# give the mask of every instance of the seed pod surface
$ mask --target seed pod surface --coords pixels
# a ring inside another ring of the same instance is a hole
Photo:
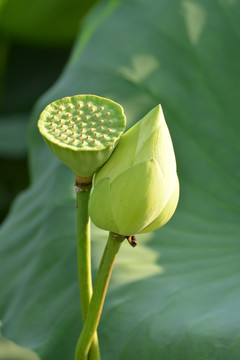
[[[55,101],[48,105],[41,114],[38,123],[39,130],[48,146],[56,156],[72,169],[76,175],[88,177],[93,175],[103,164],[109,158],[125,128],[126,120],[122,107],[112,100],[93,95],[77,95],[70,97],[66,97]]]

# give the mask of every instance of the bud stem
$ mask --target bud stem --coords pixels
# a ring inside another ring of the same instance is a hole
[[[82,191],[76,191],[77,222],[77,245],[78,267],[78,274],[80,295],[82,316],[83,323],[85,322],[89,305],[91,299],[92,293],[92,286],[91,263],[91,255],[90,232],[90,219],[88,213],[88,202],[90,193],[91,183],[89,186],[78,190]],[[91,345],[88,356],[88,360],[100,360],[100,354],[97,333],[95,332]],[[76,186],[80,186],[79,185],[76,180]]]
[[[98,326],[104,302],[108,286],[114,263],[117,253],[119,249],[124,238],[122,237],[115,237],[114,233],[110,232],[108,239],[102,258],[97,275],[94,286],[93,295],[90,303],[89,308],[82,332],[79,339],[76,349],[75,360],[86,360],[88,352],[92,342],[93,338]]]

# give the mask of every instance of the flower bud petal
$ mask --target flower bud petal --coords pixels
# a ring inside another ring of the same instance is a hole
[[[179,197],[179,182],[178,178],[176,178],[176,182],[174,188],[174,189],[170,196],[166,202],[165,205],[156,219],[149,225],[140,232],[144,233],[153,231],[163,226],[170,220],[176,209],[178,203]]]
[[[121,138],[118,146],[109,159],[97,173],[94,180],[94,187],[90,197],[89,210],[92,221],[99,227],[103,229],[124,235],[130,235],[154,230],[164,225],[172,216],[176,208],[179,195],[179,184],[176,171],[176,164],[174,152],[170,135],[164,119],[163,113],[160,105],[152,110],[140,121],[124,134]]]

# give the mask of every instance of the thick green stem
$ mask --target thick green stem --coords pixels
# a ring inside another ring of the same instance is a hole
[[[90,302],[92,295],[92,286],[91,263],[90,222],[90,219],[88,213],[88,203],[90,191],[91,186],[84,189],[77,188],[76,196],[77,216],[77,243],[78,265],[78,274],[80,294],[82,315],[83,323],[85,322]],[[100,354],[97,333],[95,333],[92,339],[91,348],[90,346],[88,357],[89,360],[100,360]]]
[[[83,329],[78,342],[75,355],[75,360],[86,360],[88,352],[90,348],[93,338],[98,326],[107,290],[115,258],[124,238],[118,237],[114,234],[110,232],[109,236],[104,252],[99,268],[95,282],[94,287],[93,294]]]

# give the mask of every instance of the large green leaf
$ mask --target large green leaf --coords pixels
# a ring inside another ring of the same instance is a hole
[[[240,124],[237,120],[240,74],[239,27],[240,3],[232,0],[206,1],[187,0],[157,1],[136,0],[129,2],[106,1],[92,13],[82,35],[77,42],[68,66],[54,87],[38,103],[33,111],[30,135],[30,159],[32,179],[32,186],[17,199],[8,218],[1,229],[1,311],[4,335],[24,347],[33,349],[45,360],[73,358],[75,344],[81,327],[76,268],[76,241],[73,178],[71,172],[50,153],[37,131],[36,123],[40,112],[47,103],[63,96],[79,93],[93,93],[109,97],[124,105],[129,127],[156,104],[162,103],[175,147],[181,186],[181,199],[175,216],[163,229],[138,237],[139,246],[133,250],[126,242],[120,250],[107,297],[99,330],[103,360],[119,359],[158,360],[239,360],[240,348],[239,277],[240,203],[239,138]],[[107,234],[93,227],[93,265],[95,273]]]

